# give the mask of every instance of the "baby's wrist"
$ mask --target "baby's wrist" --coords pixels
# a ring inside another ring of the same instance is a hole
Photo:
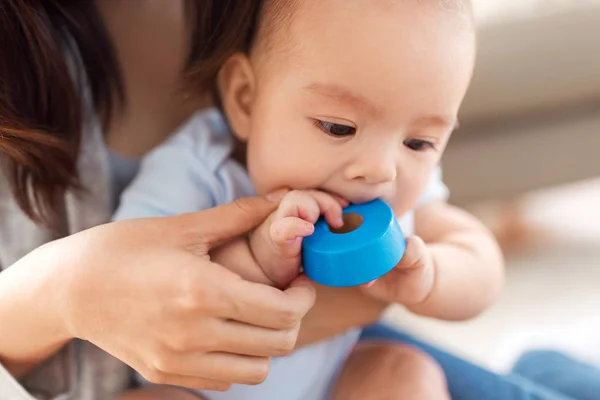
[[[252,280],[271,286],[276,286],[276,283],[272,280],[267,272],[267,268],[269,261],[275,257],[271,253],[264,234],[260,229],[264,227],[260,227],[250,233],[248,237],[248,247],[253,258],[260,272],[257,274],[261,277],[256,277]]]

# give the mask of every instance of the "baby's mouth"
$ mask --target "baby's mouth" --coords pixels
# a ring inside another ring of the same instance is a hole
[[[334,196],[342,199],[346,201],[350,204],[361,204],[366,203],[373,200],[378,197],[372,194],[364,193],[345,193],[343,194],[339,192],[321,188],[317,189],[330,194]]]
[[[376,199],[377,197],[370,195],[372,196],[366,195],[356,195],[352,196],[348,196],[344,197],[350,204],[364,204]]]

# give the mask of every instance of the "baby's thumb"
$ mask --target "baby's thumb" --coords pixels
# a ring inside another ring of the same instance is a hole
[[[406,238],[406,248],[404,254],[402,258],[397,266],[398,269],[407,269],[416,268],[418,264],[422,262],[421,258],[423,254],[423,250],[426,246],[424,242],[420,237],[416,236],[410,236]]]

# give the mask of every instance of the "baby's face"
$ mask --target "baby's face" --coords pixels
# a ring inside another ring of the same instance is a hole
[[[457,123],[457,113],[471,77],[474,55],[474,33],[468,13],[438,8],[438,1],[342,0],[307,0],[297,7],[293,19],[278,33],[289,36],[289,49],[270,49],[268,57],[253,54],[250,59],[255,79],[247,134],[243,135],[248,142],[247,162],[250,175],[259,195],[284,186],[297,189],[317,188],[339,195],[356,204],[380,197],[391,205],[399,215],[415,206]]]

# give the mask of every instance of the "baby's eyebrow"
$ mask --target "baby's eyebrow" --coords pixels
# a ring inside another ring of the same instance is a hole
[[[364,109],[375,115],[381,114],[383,112],[381,108],[372,103],[366,98],[343,87],[335,84],[319,83],[311,83],[303,88],[305,91],[329,98],[337,102],[349,104],[358,109]]]
[[[421,126],[429,126],[443,128],[447,128],[458,129],[459,123],[456,116],[448,115],[427,115],[418,118],[414,121],[414,125]]]

